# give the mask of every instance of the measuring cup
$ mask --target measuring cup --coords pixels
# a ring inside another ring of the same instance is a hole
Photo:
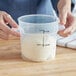
[[[20,29],[21,39],[21,54],[23,59],[26,59],[27,58],[33,61],[42,61],[51,60],[55,58],[56,52],[56,36],[58,29],[58,21],[54,16],[46,15],[38,14],[34,14],[32,15],[27,15],[19,17],[18,20]]]

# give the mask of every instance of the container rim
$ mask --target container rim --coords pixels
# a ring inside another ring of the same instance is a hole
[[[58,24],[59,20],[58,18],[51,15],[39,14],[32,14],[30,15],[25,15],[18,17],[18,23],[20,21],[25,24],[29,24],[38,25],[42,24],[40,25],[44,24],[43,25],[47,24],[56,23],[57,22]],[[54,19],[55,17],[55,21],[47,23],[48,22],[44,23],[37,23],[25,22],[21,20],[22,18],[27,17],[31,17],[32,16],[40,16],[49,17]]]

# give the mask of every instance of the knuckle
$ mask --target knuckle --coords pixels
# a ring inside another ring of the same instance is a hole
[[[1,10],[0,12],[0,17],[1,17],[3,13],[2,12]]]
[[[6,17],[11,18],[11,15],[7,14]]]
[[[7,16],[8,18],[9,14],[8,13],[4,11],[0,11],[0,16],[5,16],[6,17]]]
[[[5,11],[1,11],[2,15],[5,15],[7,17],[11,17],[11,15],[10,15],[6,12]]]
[[[1,15],[3,11],[0,11],[0,13]]]
[[[8,14],[4,11],[2,11],[3,14]]]
[[[6,14],[6,12],[4,11],[0,11],[0,14]]]
[[[2,15],[8,18],[11,18],[11,14],[10,16],[7,12],[3,11],[0,11],[0,17]]]

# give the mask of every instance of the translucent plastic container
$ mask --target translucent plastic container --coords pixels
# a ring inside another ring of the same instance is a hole
[[[27,58],[33,61],[44,61],[54,59],[56,54],[56,36],[58,29],[58,21],[54,16],[46,15],[37,14],[35,15],[27,15],[19,17],[18,20],[20,29],[21,39],[21,54],[23,59]]]

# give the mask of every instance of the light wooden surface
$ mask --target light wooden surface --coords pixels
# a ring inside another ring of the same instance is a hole
[[[20,49],[21,51],[20,46],[20,42],[19,38],[14,37],[10,37],[10,39],[6,41],[4,40],[0,40],[0,76],[76,76],[76,50],[70,49],[59,47],[57,47],[57,52],[56,59],[51,61],[47,62],[38,63],[29,61],[27,60],[25,61],[21,58]]]

